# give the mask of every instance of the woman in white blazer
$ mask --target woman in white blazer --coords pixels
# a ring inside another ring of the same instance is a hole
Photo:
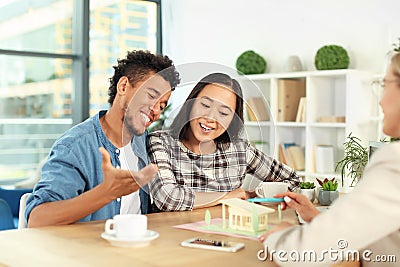
[[[277,264],[296,266],[313,266],[326,265],[358,258],[363,267],[368,266],[399,266],[400,262],[400,142],[391,142],[374,153],[364,172],[363,177],[352,192],[340,197],[327,211],[320,213],[305,196],[290,192],[276,196],[285,198],[286,205],[296,210],[309,223],[299,226],[295,226],[285,223],[277,225],[258,239],[264,243],[264,250],[259,252],[259,258],[263,260],[272,258]],[[393,56],[382,84],[384,91],[380,103],[384,115],[383,126],[383,132],[387,135],[393,137],[400,137],[400,52]]]

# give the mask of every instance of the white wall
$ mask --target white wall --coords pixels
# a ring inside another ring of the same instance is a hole
[[[243,1],[221,0],[163,0],[163,13],[164,53],[171,57],[177,65],[184,63],[203,62],[212,62],[234,67],[236,59],[243,51],[251,49],[261,54],[268,62],[267,72],[282,72],[287,56],[294,54],[299,55],[307,70],[315,70],[313,62],[316,51],[322,46],[328,44],[337,44],[346,48],[350,56],[350,68],[365,70],[381,74],[384,70],[385,55],[400,35],[400,0],[338,0],[334,1],[314,0],[249,0]]]

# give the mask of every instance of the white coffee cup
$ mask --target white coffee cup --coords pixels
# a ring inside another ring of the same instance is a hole
[[[119,239],[136,239],[142,237],[146,234],[147,230],[147,218],[145,215],[137,214],[122,214],[116,215],[112,219],[108,219],[105,224],[105,232],[110,235],[112,235]]]
[[[280,182],[262,182],[255,190],[256,193],[258,197],[263,198],[271,198],[280,193],[286,192],[288,189],[289,184],[288,183]]]

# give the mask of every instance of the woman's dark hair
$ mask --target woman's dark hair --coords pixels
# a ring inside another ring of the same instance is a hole
[[[243,96],[241,87],[238,81],[223,73],[213,73],[206,76],[199,81],[192,90],[186,100],[178,114],[177,114],[170,127],[172,136],[180,140],[188,138],[188,133],[190,126],[190,115],[193,106],[194,100],[205,87],[210,84],[218,84],[230,89],[236,94],[236,105],[235,114],[227,130],[214,141],[217,143],[225,143],[237,140],[239,137],[243,129]]]
[[[143,80],[147,76],[153,72],[158,74],[168,81],[173,91],[180,81],[179,75],[172,61],[166,56],[153,54],[149,51],[135,50],[134,51],[128,52],[126,58],[117,60],[118,64],[117,66],[113,66],[114,70],[114,75],[109,79],[110,83],[108,93],[109,97],[108,101],[111,106],[113,104],[117,90],[117,85],[121,77],[124,76],[128,77],[130,83],[134,86],[138,82]]]

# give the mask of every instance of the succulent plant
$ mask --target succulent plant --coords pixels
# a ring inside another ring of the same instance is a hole
[[[300,189],[311,189],[315,188],[315,186],[314,182],[301,182],[300,185]]]
[[[335,182],[335,178],[330,179],[326,178],[323,180],[319,180],[321,179],[316,178],[317,182],[321,185],[323,190],[328,191],[336,191],[338,187],[338,184],[336,180]]]

